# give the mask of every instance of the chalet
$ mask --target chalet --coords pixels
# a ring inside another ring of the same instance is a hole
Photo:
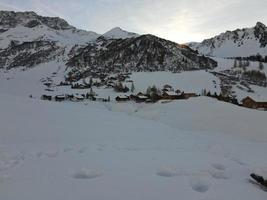
[[[128,101],[130,100],[129,96],[123,95],[125,96],[118,96],[114,99],[119,102],[122,102],[125,101],[123,102]]]
[[[147,95],[146,95],[142,93],[138,93],[135,97],[134,95],[134,101],[138,103],[145,102],[150,99],[149,98]]]
[[[58,102],[63,101],[66,99],[65,95],[56,95],[55,97],[55,101],[60,101]]]
[[[181,95],[183,99],[188,99],[192,97],[196,97],[199,96],[195,93],[182,93]]]
[[[77,83],[70,86],[72,87],[70,88],[75,89],[87,89],[91,87],[90,85],[85,85]]]
[[[136,102],[136,103],[140,103],[145,102],[149,99],[149,97],[141,92],[140,91],[137,95],[133,95],[133,94],[130,95],[130,99]]]
[[[74,97],[77,101],[81,101],[85,99],[85,96],[80,94],[75,94]]]
[[[173,91],[173,89],[171,85],[166,84],[166,85],[163,86],[163,91]]]
[[[66,95],[66,99],[69,100],[73,100],[74,99],[74,95],[73,94],[69,95],[70,94]]]
[[[52,96],[48,95],[42,95],[41,99],[43,100],[47,100],[51,101],[52,100]]]
[[[251,97],[247,97],[245,98],[241,101],[243,106],[249,108],[258,109],[260,108],[267,109],[267,102],[258,102],[251,98]]]
[[[177,99],[181,99],[181,95],[179,95],[175,92],[168,91],[164,91],[162,94],[162,98],[165,99],[172,100]]]
[[[177,89],[175,92],[178,94],[182,93],[181,92],[181,90]]]

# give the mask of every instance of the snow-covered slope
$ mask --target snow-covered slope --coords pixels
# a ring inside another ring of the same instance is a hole
[[[119,106],[131,106],[127,104],[113,104],[105,105],[93,103],[87,105],[77,104],[53,103],[22,98],[1,94],[0,103],[0,123],[1,127],[0,140],[0,199],[25,200],[33,199],[44,200],[50,199],[65,200],[79,200],[90,199],[99,200],[108,199],[113,200],[124,199],[131,200],[140,199],[151,200],[174,199],[188,199],[192,200],[207,199],[226,200],[224,199],[261,200],[266,200],[266,193],[247,181],[250,173],[255,172],[265,176],[267,163],[265,158],[267,141],[266,128],[266,113],[253,111],[206,98],[179,101],[168,104],[160,104],[148,105],[142,109],[136,107],[133,116],[124,113],[116,112]]]
[[[212,38],[207,39],[200,43],[189,43],[190,47],[197,50],[201,53],[205,55],[220,57],[246,57],[259,54],[263,56],[267,56],[267,28],[263,23],[258,22],[255,27],[250,28],[238,29],[234,31],[228,31]]]
[[[56,41],[61,45],[65,45],[85,44],[95,39],[101,35],[93,32],[89,32],[82,30],[76,29],[75,27],[71,26],[64,20],[60,18],[46,17],[40,16],[33,12],[20,12],[4,11],[0,11],[0,49],[5,49],[10,45],[11,41],[15,41],[15,43],[20,43],[32,41],[43,40]]]
[[[124,30],[123,31],[120,27],[116,27],[107,32],[102,35],[106,38],[113,39],[124,39],[128,38],[140,36],[138,34],[130,32],[128,32]]]

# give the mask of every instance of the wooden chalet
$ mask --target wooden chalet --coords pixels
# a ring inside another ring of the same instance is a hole
[[[181,99],[182,99],[181,95],[180,95],[175,92],[167,91],[163,91],[162,95],[162,99],[170,100]]]
[[[195,93],[182,93],[181,95],[183,99],[188,99],[192,97],[196,97],[199,96]]]
[[[252,98],[248,96],[249,97],[244,98],[241,102],[242,102],[242,106],[249,108],[257,109],[264,108],[262,109],[267,109],[267,102],[258,102],[253,99]]]
[[[60,101],[58,102],[63,101],[66,99],[65,95],[56,95],[55,97],[55,101]]]
[[[138,103],[145,102],[150,99],[149,98],[147,95],[146,95],[140,92],[141,93],[139,93],[136,95],[131,95],[131,99],[132,99],[136,102]]]
[[[173,89],[171,85],[166,84],[166,85],[163,86],[163,91],[173,91]]]
[[[85,95],[79,94],[75,94],[74,96],[75,100],[79,101],[83,101],[85,99]]]
[[[130,99],[130,97],[125,95],[123,96],[118,96],[114,99],[118,102],[123,102],[131,100]]]
[[[43,100],[47,100],[51,101],[52,100],[52,96],[50,95],[42,95],[41,98]]]

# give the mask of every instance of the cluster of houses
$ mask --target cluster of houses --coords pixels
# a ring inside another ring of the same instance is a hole
[[[73,81],[70,77],[63,82],[60,83],[59,86],[71,86],[72,89],[88,89],[93,87],[91,86],[100,87],[113,88],[115,92],[123,93],[132,92],[132,88],[130,89],[121,83],[124,82],[133,82],[130,78],[130,73],[120,73],[110,76],[110,74],[96,71],[97,72],[91,71],[89,75],[98,81],[93,81],[91,78],[89,83],[84,82],[82,83],[73,83]],[[236,85],[241,78],[231,71],[226,71],[222,72],[212,72],[213,74],[221,79],[221,84],[222,94],[217,95],[216,93],[212,95],[209,92],[204,95],[218,100],[226,102],[245,107],[255,109],[262,109],[267,110],[267,102],[259,102],[250,97],[245,98],[239,103],[237,99],[231,96],[231,89],[232,85]],[[180,90],[175,90],[169,85],[165,85],[162,90],[158,91],[153,91],[144,93],[140,92],[136,94],[124,95],[117,96],[115,99],[118,102],[135,101],[133,102],[140,103],[144,102],[148,103],[152,103],[156,102],[160,100],[178,100],[187,99],[199,96],[198,94],[194,93],[181,92]],[[41,99],[46,100],[52,101],[53,100],[61,102],[62,101],[82,101],[87,99],[90,100],[95,101],[110,102],[110,97],[106,98],[97,98],[96,95],[91,93],[79,94],[70,94],[52,96],[50,95],[42,95]],[[50,82],[45,82],[48,87],[50,86]]]
[[[97,101],[108,102],[110,101],[110,97],[106,98],[99,98],[97,97],[93,94],[88,93],[84,94],[80,94],[76,93],[78,94],[74,94],[68,95],[70,94],[58,95],[54,96],[50,95],[42,95],[41,98],[43,100],[53,101],[52,100],[59,102],[66,101],[82,101],[86,100]]]
[[[137,93],[136,95],[134,94],[128,95],[118,96],[115,98],[117,102],[133,101],[137,103],[145,102],[148,103],[152,103],[156,102],[160,100],[173,100],[184,99],[188,99],[191,97],[195,97],[199,96],[195,93],[188,93],[182,92],[179,90],[174,91],[171,85],[165,85],[161,91],[159,93],[157,90],[153,91],[153,89],[145,94],[141,92]]]

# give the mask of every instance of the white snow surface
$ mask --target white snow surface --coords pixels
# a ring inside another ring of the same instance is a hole
[[[85,44],[94,40],[98,37],[100,36],[100,35],[94,32],[86,31],[73,28],[64,30],[58,30],[52,29],[44,25],[40,25],[36,27],[32,28],[29,28],[19,25],[14,28],[9,28],[6,32],[0,33],[0,48],[3,49],[7,48],[12,40],[15,41],[19,41],[19,43],[35,41],[41,40],[56,41],[60,46],[64,46],[71,47],[75,45],[87,45]]]
[[[121,94],[115,93],[112,89],[94,88],[99,97],[111,97],[112,101],[108,103],[86,101],[80,102],[72,102],[68,101],[59,103],[39,100],[42,94],[59,95],[69,93],[84,93],[90,90],[72,90],[69,86],[63,87],[52,87],[54,91],[45,91],[45,87],[41,81],[51,79],[57,84],[64,79],[65,67],[61,62],[55,61],[40,65],[28,70],[16,69],[0,72],[0,200],[23,200],[36,199],[40,200],[55,199],[60,200],[87,199],[102,200],[106,199],[115,200],[139,200],[186,199],[195,200],[214,199],[218,200],[233,199],[249,200],[254,199],[265,200],[267,193],[248,182],[249,174],[254,172],[267,177],[267,162],[265,158],[267,153],[266,112],[244,108],[205,97],[195,97],[188,100],[166,101],[161,101],[155,104],[135,103],[131,102],[115,103],[114,97]],[[174,90],[178,89],[190,92],[200,93],[203,88],[219,92],[220,81],[207,71],[191,71],[176,74],[169,72],[133,73],[130,79],[134,80],[136,92],[145,91],[148,86],[162,87],[166,84],[172,85]],[[220,68],[225,70],[228,66],[232,67],[231,60],[218,59]],[[264,90],[260,94],[267,94]]]
[[[115,199],[152,199],[216,199],[220,200],[229,199],[266,199],[267,194],[248,181],[249,174],[253,171],[267,176],[267,162],[265,158],[267,146],[266,123],[266,113],[242,108],[206,98],[195,98],[188,101],[178,101],[167,104],[158,103],[153,105],[145,104],[121,103],[110,103],[106,104],[94,103],[83,104],[67,103],[55,103],[25,98],[17,96],[1,94],[0,103],[1,112],[0,117],[1,128],[0,139],[0,199],[24,200],[33,199],[43,200],[50,199],[64,200],[79,199]]]
[[[137,104],[132,102],[118,103],[113,100],[108,103],[86,101],[77,103],[68,101],[59,103],[39,100],[41,94],[46,93],[56,95],[82,92],[78,90],[72,90],[68,87],[54,87],[55,91],[45,91],[41,81],[51,77],[57,84],[64,78],[65,68],[60,62],[50,62],[25,71],[17,69],[6,72],[1,70],[0,83],[0,191],[0,200],[27,200],[32,199],[45,200],[50,199],[65,200],[102,199],[119,200],[142,199],[146,200],[165,199],[215,199],[219,200],[230,199],[266,199],[266,193],[247,181],[250,173],[255,172],[267,177],[267,160],[264,159],[267,152],[266,112],[248,109],[204,97],[200,97],[170,102],[162,101],[155,104]],[[161,87],[166,84],[172,85],[174,89],[184,90],[188,92],[200,92],[202,88],[217,90],[214,85],[219,85],[219,80],[211,74],[205,71],[194,71],[175,74],[168,72],[140,73],[133,73],[131,78],[135,83],[136,92],[143,91],[149,86],[155,85]],[[114,93],[111,89],[95,88],[100,97],[115,96],[121,94]],[[30,93],[34,98],[29,98]]]
[[[116,27],[103,34],[103,36],[107,38],[118,39],[123,39],[135,37],[138,37],[139,35],[135,33],[129,32],[126,31],[118,27]]]

